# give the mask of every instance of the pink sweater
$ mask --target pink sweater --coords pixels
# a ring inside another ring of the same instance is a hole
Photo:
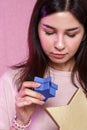
[[[14,84],[13,80],[14,74],[17,72],[13,70],[11,70],[3,75],[0,80],[0,130],[9,130],[11,125],[12,120],[16,112],[15,107],[15,96],[17,93],[17,88],[16,84]],[[76,88],[72,85],[70,77],[71,76],[71,72],[57,71],[53,70],[55,69],[50,68],[50,76],[51,76],[54,83],[58,84],[58,89],[56,93],[56,97],[52,98],[49,98],[46,102],[44,106],[45,107],[51,107],[65,105],[68,103],[75,92],[76,90]],[[30,127],[26,130],[59,130],[54,122],[46,112],[43,108],[38,106],[32,118],[32,121]]]

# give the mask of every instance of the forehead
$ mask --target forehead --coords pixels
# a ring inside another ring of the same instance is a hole
[[[67,28],[71,28],[73,25],[73,27],[76,26],[81,26],[80,22],[72,15],[73,14],[67,11],[63,11],[65,12],[58,12],[47,16],[41,19],[40,23],[44,23],[54,27],[57,28],[55,27],[60,27],[64,29],[65,28],[66,29]]]

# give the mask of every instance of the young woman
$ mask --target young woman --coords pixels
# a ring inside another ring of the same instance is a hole
[[[15,67],[15,69],[8,72],[1,78],[0,85],[0,129],[5,130],[26,130],[24,129],[31,130],[58,130],[58,128],[48,114],[44,111],[43,107],[51,107],[65,105],[69,102],[79,87],[81,87],[84,94],[87,95],[87,64],[86,66],[87,58],[87,0],[37,0],[32,14],[29,28],[28,37],[29,55],[27,61]],[[58,90],[54,98],[49,98],[46,102],[44,101],[45,97],[41,94],[32,89],[40,87],[39,83],[34,82],[34,76],[43,77],[41,78],[51,76],[53,82],[58,84]]]

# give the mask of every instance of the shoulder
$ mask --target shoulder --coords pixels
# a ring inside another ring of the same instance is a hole
[[[19,70],[13,69],[9,69],[8,71],[3,74],[0,78],[0,86],[5,84],[9,84],[11,87],[11,85],[13,86],[17,85],[15,83],[15,81],[18,77],[20,73],[18,75]]]
[[[15,81],[17,78],[19,70],[16,70],[10,69],[2,75],[0,79],[0,94],[5,95],[7,95],[8,98],[8,96],[11,97],[17,93],[17,90],[18,86],[16,82]],[[20,73],[19,72],[19,74],[20,74]]]
[[[0,78],[0,79],[4,79],[2,80],[7,79],[12,79],[16,76],[14,75],[18,75],[16,74],[20,71],[18,70],[10,69],[4,73]]]

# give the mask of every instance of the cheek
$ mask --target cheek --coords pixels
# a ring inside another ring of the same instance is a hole
[[[71,46],[69,46],[70,51],[75,54],[77,51],[80,45],[80,42],[76,41],[78,42],[74,42]]]
[[[49,51],[47,50],[51,49],[52,44],[52,40],[51,39],[46,37],[47,36],[42,35],[40,38],[40,42],[42,47],[44,51]]]
[[[50,49],[50,47],[48,43],[47,44],[47,40],[43,40],[45,41],[41,41],[41,43],[42,49],[45,50],[43,51],[47,53]]]

